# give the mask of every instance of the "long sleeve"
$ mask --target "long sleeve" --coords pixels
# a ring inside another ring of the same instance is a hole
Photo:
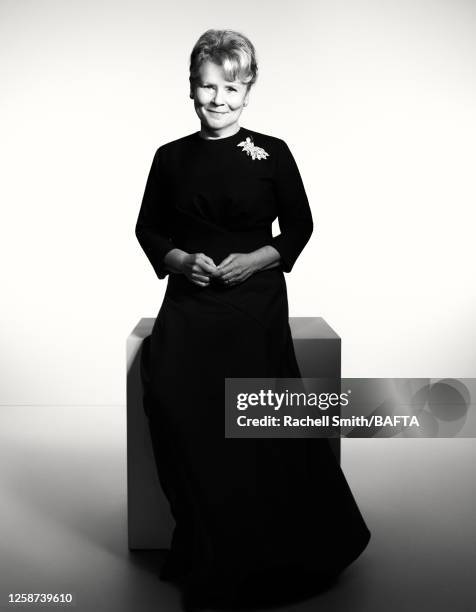
[[[170,235],[170,220],[167,212],[169,203],[163,164],[163,156],[160,146],[154,156],[148,177],[135,229],[135,234],[142,248],[160,279],[165,278],[169,272],[164,266],[163,261],[166,254],[175,247]]]
[[[290,272],[294,264],[313,232],[313,220],[307,196],[297,165],[289,148],[284,140],[280,140],[280,145],[276,165],[276,172],[274,184],[278,210],[278,220],[281,233],[273,238],[270,243],[281,255],[281,264],[284,272]]]

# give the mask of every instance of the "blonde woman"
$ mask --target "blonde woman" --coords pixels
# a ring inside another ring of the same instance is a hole
[[[144,388],[144,407],[149,421],[158,474],[176,523],[171,547],[159,577],[180,584],[190,604],[195,606],[280,600],[319,590],[361,554],[371,537],[327,439],[224,438],[224,378],[229,377],[300,377],[289,326],[287,292],[284,273],[289,273],[313,232],[313,221],[307,197],[294,157],[284,140],[239,125],[258,74],[255,47],[245,35],[231,30],[207,30],[196,43],[190,57],[190,96],[200,123],[200,130],[159,146],[153,159],[136,227],[137,238],[160,280],[168,277],[165,295],[152,332],[143,347],[141,364]],[[273,238],[270,224],[278,217],[281,233]],[[310,444],[313,449],[313,462],[308,461]]]

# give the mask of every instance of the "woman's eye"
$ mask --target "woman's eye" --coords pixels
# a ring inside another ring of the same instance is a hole
[[[211,89],[215,88],[211,85],[207,84],[206,85],[202,85],[203,88]],[[232,87],[227,87],[228,92],[229,91],[236,92],[237,90],[236,88]]]

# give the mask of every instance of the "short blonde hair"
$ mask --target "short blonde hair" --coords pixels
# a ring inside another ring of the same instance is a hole
[[[233,81],[238,79],[248,85],[248,91],[257,79],[258,68],[255,48],[249,39],[239,32],[227,29],[223,30],[210,29],[203,33],[195,44],[190,57],[190,74],[189,78],[191,90],[195,89],[198,79],[198,72],[203,62],[211,61],[223,68],[227,80]]]

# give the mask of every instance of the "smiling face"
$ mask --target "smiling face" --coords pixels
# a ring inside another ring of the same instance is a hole
[[[190,95],[194,100],[195,111],[200,119],[203,133],[212,137],[223,137],[234,134],[239,128],[238,120],[244,107],[248,102],[249,93],[247,85],[238,80],[232,81],[227,81],[222,67],[210,61],[206,61],[200,67],[196,84]]]

